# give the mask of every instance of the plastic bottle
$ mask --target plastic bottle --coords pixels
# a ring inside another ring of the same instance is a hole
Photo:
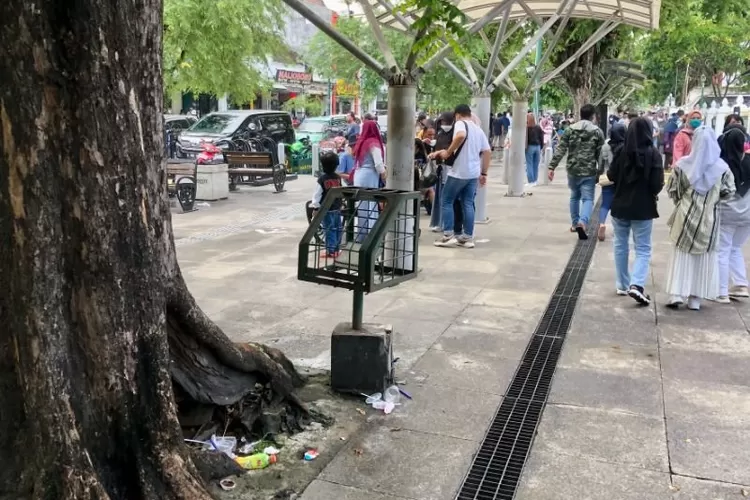
[[[237,457],[235,460],[240,466],[246,469],[262,469],[277,462],[277,455],[270,455],[263,453],[258,453],[249,456],[241,457]]]

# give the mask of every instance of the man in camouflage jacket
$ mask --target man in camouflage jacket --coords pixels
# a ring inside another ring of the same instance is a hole
[[[604,135],[599,127],[593,123],[596,112],[594,105],[587,104],[581,108],[581,120],[570,126],[564,133],[548,167],[548,176],[551,182],[554,177],[554,172],[562,159],[567,155],[567,162],[568,186],[571,192],[570,202],[571,232],[577,232],[580,239],[588,239],[586,231],[593,209],[595,188],[597,181],[598,160],[605,141]]]

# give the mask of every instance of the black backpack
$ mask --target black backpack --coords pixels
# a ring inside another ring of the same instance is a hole
[[[436,137],[436,143],[434,147],[434,151],[438,151],[448,149],[453,140],[453,136],[455,128],[455,124],[447,133],[441,128]],[[469,127],[466,123],[466,135],[463,142],[457,149],[452,156],[442,161],[444,165],[452,166],[466,143]]]

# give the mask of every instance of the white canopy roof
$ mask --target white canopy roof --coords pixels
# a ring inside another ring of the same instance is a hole
[[[571,18],[580,18],[602,20],[612,20],[625,24],[647,29],[658,29],[661,0],[578,0],[571,14]],[[511,8],[509,19],[516,20],[531,18],[527,10],[539,18],[551,17],[560,7],[563,1],[545,0],[515,0]],[[506,3],[502,0],[454,0],[458,7],[469,19],[469,24],[481,18],[500,3]],[[404,28],[384,6],[385,2],[381,0],[369,0],[381,23],[392,28],[403,30]]]

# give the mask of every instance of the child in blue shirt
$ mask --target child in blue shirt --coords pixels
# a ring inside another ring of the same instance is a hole
[[[356,143],[356,137],[350,137],[346,149],[339,156],[339,165],[336,171],[348,186],[348,182],[351,173],[354,169],[355,164],[354,157],[352,153]]]
[[[335,153],[330,151],[321,155],[320,160],[320,165],[323,172],[317,179],[316,189],[312,199],[313,217],[315,216],[330,189],[342,186],[342,180],[340,174],[336,171],[339,164],[339,156]],[[338,254],[342,231],[341,208],[341,200],[336,200],[329,210],[325,215],[323,222],[323,227],[325,234],[326,253],[320,256],[323,258],[335,258]]]

